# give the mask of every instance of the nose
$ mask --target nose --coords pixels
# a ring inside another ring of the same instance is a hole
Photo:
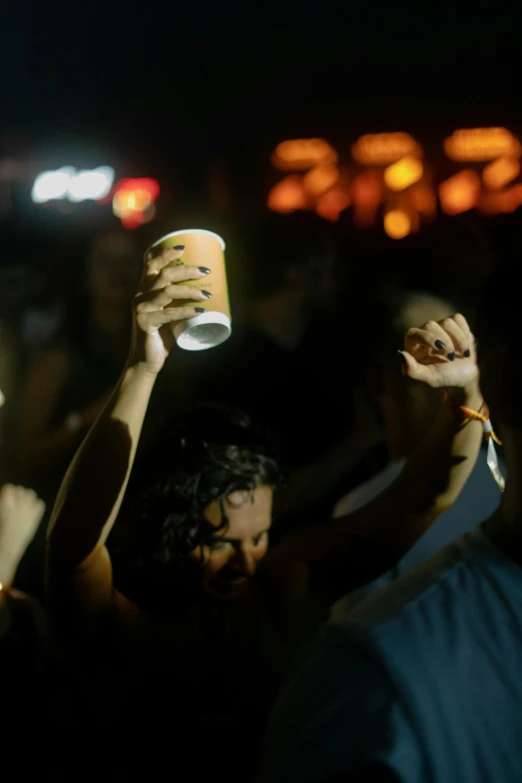
[[[243,574],[250,577],[255,573],[256,567],[256,560],[252,548],[249,546],[240,546],[237,550],[234,563],[239,571]]]

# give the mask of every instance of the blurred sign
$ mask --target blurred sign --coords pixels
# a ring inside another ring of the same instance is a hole
[[[34,203],[41,204],[53,200],[61,200],[65,199],[71,202],[76,203],[86,200],[92,200],[97,201],[106,198],[110,192],[114,178],[114,170],[107,166],[102,166],[92,170],[83,170],[77,171],[74,167],[66,166],[54,171],[44,171],[37,176],[32,187],[31,198]]]
[[[421,161],[412,156],[405,156],[389,166],[384,172],[384,180],[387,187],[394,191],[402,191],[419,181],[423,175],[423,166]]]
[[[409,134],[401,132],[395,133],[368,134],[359,138],[352,148],[352,155],[355,161],[363,165],[374,166],[385,166],[395,162],[401,158],[407,156],[422,157],[422,149]]]
[[[478,204],[481,185],[479,176],[474,170],[464,170],[440,184],[439,191],[439,197],[442,208],[448,215],[456,215],[470,210]]]
[[[411,220],[408,214],[404,211],[400,209],[395,209],[386,213],[384,217],[384,230],[389,237],[395,239],[401,239],[407,236],[411,232],[412,226]]]
[[[351,165],[340,163],[337,151],[323,139],[301,139],[282,142],[273,153],[272,162],[277,169],[288,172],[287,176],[272,187],[268,197],[268,207],[282,213],[309,209],[331,221],[336,221],[345,210],[352,208],[354,221],[360,228],[370,228],[382,220],[385,234],[398,239],[420,229],[421,222],[435,219],[439,205],[447,215],[457,215],[475,208],[486,214],[510,213],[522,206],[522,183],[516,181],[521,175],[522,147],[517,137],[504,127],[456,130],[443,144],[447,157],[454,161],[467,161],[468,168],[458,171],[437,186],[432,180],[433,168],[425,166],[423,147],[409,134],[404,132],[367,134],[360,137],[351,148]]]
[[[275,185],[270,192],[268,198],[268,207],[273,211],[284,214],[293,212],[297,210],[306,209],[308,203],[306,193],[301,178],[296,175],[290,175]]]
[[[496,190],[504,187],[508,184],[520,174],[520,163],[518,159],[507,157],[500,157],[485,167],[482,176],[483,181],[487,188],[491,190]]]
[[[482,162],[489,161],[502,156],[508,156],[519,157],[521,153],[521,144],[506,127],[489,128],[466,129],[455,131],[444,143],[444,148],[447,155],[452,160],[462,162]]]
[[[279,144],[272,156],[272,162],[275,167],[284,171],[295,171],[306,170],[318,165],[336,164],[338,159],[337,153],[331,145],[323,139],[317,138],[305,139],[288,140]]]

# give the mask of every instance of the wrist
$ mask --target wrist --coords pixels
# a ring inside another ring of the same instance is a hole
[[[446,390],[451,401],[457,406],[463,406],[478,411],[484,404],[484,399],[477,379],[462,387],[451,387]]]
[[[160,371],[151,368],[145,362],[135,361],[131,359],[126,364],[123,374],[123,382],[130,380],[134,382],[138,382],[149,386],[153,386]]]

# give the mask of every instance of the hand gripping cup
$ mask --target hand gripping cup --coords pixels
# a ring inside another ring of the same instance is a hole
[[[231,333],[231,323],[224,255],[225,241],[215,233],[201,229],[187,229],[170,233],[157,240],[145,253],[145,259],[151,251],[156,254],[176,245],[185,245],[184,257],[174,263],[178,265],[205,266],[211,270],[204,280],[190,281],[188,285],[207,290],[212,294],[212,298],[197,306],[205,306],[206,312],[173,324],[173,333],[179,347],[186,350],[197,351],[204,350],[218,345],[227,340]],[[190,306],[195,302],[185,302]]]

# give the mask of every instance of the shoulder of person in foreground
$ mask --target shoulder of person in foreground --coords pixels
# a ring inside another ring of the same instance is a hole
[[[403,783],[421,780],[455,780],[480,779],[480,769],[489,770],[484,780],[516,780],[508,775],[521,766],[510,751],[520,743],[520,722],[505,730],[519,710],[520,694],[517,651],[520,646],[522,570],[489,542],[480,527],[438,553],[421,567],[400,578],[365,601],[341,621],[328,624],[300,660],[275,706],[267,737],[264,780],[320,781],[378,760],[396,772]]]
[[[425,779],[422,759],[416,741],[416,730],[385,667],[373,650],[368,635],[358,629],[331,624],[325,627],[312,647],[304,654],[280,695],[270,719],[266,737],[260,779],[261,783],[280,783],[290,780],[302,783],[365,780],[364,774],[374,770],[383,774],[382,780],[394,780],[400,758],[408,758],[409,775],[399,780],[416,781]],[[366,780],[381,779],[367,776]]]

